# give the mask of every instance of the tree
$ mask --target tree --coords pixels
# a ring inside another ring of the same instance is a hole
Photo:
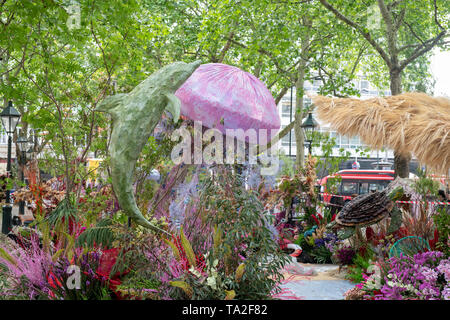
[[[141,2],[132,0],[125,3],[116,3],[112,6],[108,2],[77,1],[79,17],[76,24],[70,24],[72,12],[64,1],[43,2],[23,1],[1,2],[1,21],[7,21],[3,26],[5,32],[0,39],[0,52],[8,58],[2,69],[2,74],[6,74],[8,80],[1,82],[5,100],[14,99],[22,115],[22,127],[29,125],[45,133],[45,141],[49,142],[46,160],[43,164],[55,175],[64,175],[66,184],[66,194],[70,197],[76,184],[87,178],[88,173],[84,164],[89,153],[100,149],[104,156],[107,143],[106,131],[101,132],[98,128],[107,128],[107,119],[93,111],[97,103],[116,90],[126,90],[133,87],[146,77],[146,71],[153,71],[151,65],[144,55],[146,49],[158,35],[158,21],[141,8]]]
[[[323,92],[332,92],[336,94],[345,94],[356,93],[350,83],[358,70],[360,59],[366,48],[360,41],[355,41],[348,30],[340,21],[333,21],[332,15],[322,8],[308,2],[288,1],[276,2],[264,0],[256,1],[206,1],[215,9],[220,10],[220,14],[208,12],[203,23],[204,27],[200,38],[207,40],[203,42],[205,48],[227,49],[227,55],[225,62],[235,64],[251,72],[265,82],[273,94],[277,104],[290,88],[296,87],[296,108],[294,121],[281,131],[271,144],[261,147],[261,152],[294,129],[296,141],[296,167],[302,166],[304,155],[302,121],[308,111],[303,104],[304,92],[303,88],[305,81],[313,79],[318,71],[324,83]],[[333,63],[333,71],[326,67],[326,62]]]
[[[408,0],[387,1],[383,0],[357,1],[348,2],[344,1],[336,1],[335,5],[330,4],[327,0],[319,0],[322,5],[366,40],[388,69],[389,75],[391,94],[396,95],[402,93],[402,75],[407,67],[420,58],[428,54],[433,47],[445,45],[449,26],[448,15],[450,11],[450,2],[443,0],[412,1]],[[396,175],[403,177],[409,177],[409,162],[412,155],[402,155],[395,151],[394,158],[394,167]],[[379,23],[369,23],[369,19],[374,18],[379,18]]]

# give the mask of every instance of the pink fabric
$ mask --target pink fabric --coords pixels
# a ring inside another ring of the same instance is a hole
[[[270,92],[258,78],[236,67],[218,63],[202,64],[175,93],[182,103],[181,114],[194,121],[201,121],[204,126],[211,128],[216,128],[225,134],[225,129],[241,129],[245,131],[250,128],[257,129],[267,129],[270,135],[270,129],[280,130],[280,119],[275,102]],[[272,137],[276,134],[275,130]]]

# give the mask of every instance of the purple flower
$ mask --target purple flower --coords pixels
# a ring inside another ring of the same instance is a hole
[[[340,263],[344,265],[346,265],[351,264],[353,259],[355,255],[355,251],[349,246],[346,246],[342,248],[337,250],[337,257]]]
[[[447,279],[444,284],[440,279],[444,279],[448,268],[448,259],[440,260],[444,255],[440,252],[431,251],[417,254],[412,257],[404,256],[396,257],[389,259],[388,264],[390,268],[385,279],[386,281],[381,290],[382,294],[375,299],[445,299],[449,297],[449,291],[447,288]]]
[[[442,298],[445,300],[450,300],[450,286],[448,285],[443,289],[442,294]]]
[[[315,246],[319,247],[324,245],[325,243],[324,239],[315,239]]]

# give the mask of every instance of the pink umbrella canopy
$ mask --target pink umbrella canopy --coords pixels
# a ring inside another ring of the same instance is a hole
[[[226,129],[241,129],[245,131],[251,128],[256,130],[267,129],[268,133],[267,139],[271,139],[280,127],[280,119],[275,102],[270,92],[258,78],[236,67],[218,63],[202,64],[174,94],[181,100],[181,114],[194,121],[201,121],[204,126],[217,129],[226,135]],[[273,133],[269,130],[273,128]]]

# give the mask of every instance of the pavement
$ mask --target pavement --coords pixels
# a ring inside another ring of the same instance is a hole
[[[339,266],[327,264],[305,264],[294,262],[283,269],[284,280],[281,286],[282,291],[274,297],[283,300],[343,300],[345,291],[353,288],[356,284],[345,279],[345,270],[339,270]]]

